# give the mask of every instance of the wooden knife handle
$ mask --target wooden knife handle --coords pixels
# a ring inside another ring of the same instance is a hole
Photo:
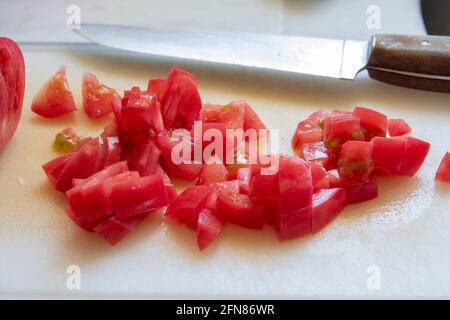
[[[400,86],[431,91],[450,93],[450,37],[438,36],[418,36],[396,35],[377,35],[373,36],[369,54],[369,59],[367,67],[369,74],[373,79]]]

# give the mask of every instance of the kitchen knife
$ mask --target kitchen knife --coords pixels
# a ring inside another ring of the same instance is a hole
[[[436,36],[375,35],[368,41],[343,40],[245,33],[199,31],[179,29],[146,28],[96,24],[81,24],[80,28],[73,30],[86,39],[99,44],[120,49],[142,53],[178,58],[284,71],[344,79],[354,79],[361,70],[367,69],[369,74],[373,78],[387,83],[411,88],[450,93],[450,37]]]

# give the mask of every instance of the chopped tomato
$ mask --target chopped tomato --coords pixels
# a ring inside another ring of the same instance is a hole
[[[374,168],[373,162],[371,158],[372,154],[373,145],[371,142],[359,141],[348,141],[342,145],[338,162],[338,168],[340,177],[353,180],[363,180],[367,179],[372,172]]]
[[[120,117],[121,126],[124,131],[129,132],[135,132],[146,133],[149,135],[163,131],[164,128],[159,103],[155,95],[142,91],[137,87],[133,87],[130,91],[126,91],[122,100],[122,107]]]
[[[23,55],[19,47],[15,42],[8,38],[0,37],[0,149],[12,138],[17,128],[21,115],[23,102],[25,82],[25,68]]]
[[[194,121],[199,119],[200,111],[202,104],[199,92],[198,91],[198,82],[192,74],[174,67],[170,72],[161,90],[161,110],[165,128],[184,128],[190,130],[194,123]]]
[[[297,154],[301,154],[302,158],[309,161],[314,162],[323,166],[326,166],[328,163],[328,156],[327,149],[323,141],[318,141],[320,142],[307,143],[303,145],[303,149]]]
[[[366,140],[370,141],[373,137],[377,136],[384,137],[386,136],[386,130],[388,119],[385,115],[372,109],[357,106],[354,110],[353,113],[354,116],[359,118],[361,126],[364,130]]]
[[[113,136],[109,137],[106,137],[103,143],[103,152],[104,162],[103,167],[107,167],[120,161],[121,153],[121,149],[119,139],[117,136]]]
[[[403,156],[400,163],[398,172],[400,175],[413,176],[420,168],[425,160],[430,148],[430,144],[422,140],[411,137],[405,137],[405,146]]]
[[[344,181],[343,186],[347,193],[347,203],[352,204],[370,200],[376,198],[378,195],[378,185],[377,181],[375,177],[371,177],[367,180],[361,181]]]
[[[332,221],[345,207],[347,202],[346,197],[346,191],[341,188],[336,188],[332,189],[324,189],[320,190],[313,195],[312,222],[312,232],[314,233],[320,230]]]
[[[163,79],[151,79],[150,81],[149,79],[147,90],[148,92],[156,95],[159,101],[161,100],[161,93],[165,83],[165,80]]]
[[[376,137],[372,140],[373,146],[372,153],[372,157],[374,164],[375,170],[374,172],[378,174],[391,175],[398,174],[400,165],[404,154],[405,148],[405,139],[393,139],[380,137]]]
[[[219,182],[226,181],[228,176],[228,171],[226,167],[220,159],[213,157],[206,163],[203,166],[198,177],[197,182],[198,185],[204,185],[211,184]]]
[[[132,170],[138,171],[141,176],[146,176],[156,174],[159,168],[159,161],[161,152],[154,142],[148,139],[147,143],[138,145],[134,147],[128,159],[128,163],[131,171]]]
[[[321,189],[325,189],[329,188],[329,181],[328,177],[327,172],[322,166],[316,163],[312,162],[309,163],[311,169],[311,173],[313,188],[315,190]]]
[[[248,194],[249,190],[250,180],[250,169],[247,167],[242,167],[244,168],[239,168],[237,171],[237,180],[239,181],[240,193],[244,194]]]
[[[435,176],[435,180],[438,181],[443,182],[450,183],[450,154],[448,151],[444,156],[440,163],[440,164]]]
[[[94,232],[98,234],[111,245],[113,246],[121,240],[128,234],[135,229],[138,224],[142,222],[145,217],[139,217],[127,219],[120,220],[114,217],[113,217],[103,222],[94,227]]]
[[[223,229],[224,223],[221,219],[214,214],[212,210],[206,208],[201,210],[200,211],[198,220],[197,233],[197,243],[200,250],[204,250],[208,246],[209,246],[214,239],[216,239]]]
[[[202,163],[195,163],[192,157],[192,153],[195,147],[194,143],[190,135],[188,136],[183,136],[175,137],[162,134],[157,136],[156,141],[162,153],[162,160],[169,173],[171,173],[181,178],[189,180],[194,180],[199,174],[202,167]],[[173,156],[180,156],[179,163],[174,161]],[[185,155],[182,150],[188,150],[189,154]],[[182,163],[185,158],[190,163]],[[181,147],[174,150],[176,146]],[[179,149],[180,153],[176,153]]]
[[[407,123],[402,119],[389,119],[388,122],[388,130],[389,134],[391,137],[400,136],[407,134],[411,132],[411,129]]]
[[[216,196],[216,186],[190,186],[172,200],[166,211],[166,216],[177,221],[181,224],[185,224],[192,229],[197,229],[200,211],[205,208],[210,209],[214,209]]]
[[[244,101],[240,102],[244,105],[244,116],[243,127],[244,131],[251,129],[255,129],[258,133],[258,138],[261,133],[259,130],[264,129],[266,129],[266,126],[249,104]]]
[[[312,121],[308,119],[303,121],[298,124],[295,132],[293,136],[291,141],[292,147],[295,153],[302,157],[305,157],[304,150],[304,146],[308,145],[313,143],[322,142],[323,138],[323,133],[322,129],[319,125],[312,122]]]
[[[349,114],[339,114],[331,115],[324,120],[324,126],[323,139],[327,147],[331,150],[335,150],[341,146],[341,145],[350,140],[363,140],[363,133],[360,124],[360,120],[356,117]]]
[[[68,86],[67,81],[65,67],[61,66],[55,74],[46,82],[33,99],[32,103],[31,110],[41,116],[48,118],[54,118],[77,110],[72,94]]]
[[[217,206],[218,213],[228,222],[250,229],[262,229],[264,221],[264,210],[262,206],[255,202],[251,201],[248,195],[240,193],[239,180],[233,180],[231,181],[222,182],[216,184],[218,189]]]
[[[83,95],[83,106],[86,113],[90,118],[97,118],[102,116],[112,111],[112,105],[121,105],[121,99],[116,90],[105,85],[99,82],[99,81],[95,75],[91,73],[85,73],[83,77],[82,91]]]

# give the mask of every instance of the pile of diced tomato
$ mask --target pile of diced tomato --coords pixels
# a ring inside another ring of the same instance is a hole
[[[409,136],[401,136],[412,131],[403,119],[388,119],[383,113],[357,106],[352,112],[340,111],[317,111],[299,123],[291,141],[295,155],[265,155],[265,160],[250,161],[247,147],[232,145],[211,158],[189,163],[179,163],[173,160],[173,150],[180,142],[193,151],[197,145],[203,151],[213,142],[195,139],[193,131],[194,122],[201,121],[203,130],[212,129],[223,134],[224,145],[229,141],[225,131],[255,129],[258,133],[256,139],[261,139],[265,126],[254,110],[244,101],[232,102],[226,105],[202,104],[197,79],[188,72],[173,67],[166,79],[151,79],[145,89],[135,87],[125,92],[121,100],[115,90],[103,85],[92,74],[85,75],[83,86],[83,106],[88,115],[95,118],[111,112],[109,121],[100,137],[77,139],[71,151],[45,164],[43,168],[54,188],[66,194],[68,201],[67,214],[81,229],[96,232],[113,246],[137,226],[145,217],[166,206],[165,217],[196,231],[199,249],[204,249],[219,235],[226,224],[234,224],[245,228],[261,230],[265,225],[272,225],[282,241],[317,232],[333,220],[347,205],[373,199],[378,195],[377,175],[394,175],[413,176],[423,163],[430,147],[429,143]],[[42,115],[52,117],[76,110],[63,68],[39,92],[33,103],[33,110]],[[178,194],[169,176],[175,176],[195,183]],[[184,135],[174,135],[178,129],[183,129]],[[235,161],[225,161],[226,155]]]

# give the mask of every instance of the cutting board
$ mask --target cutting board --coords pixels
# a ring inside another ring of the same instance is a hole
[[[198,63],[129,54],[84,44],[68,46],[23,46],[27,68],[26,92],[22,120],[14,138],[0,154],[0,297],[41,297],[76,298],[80,297],[163,298],[253,298],[450,296],[450,208],[450,186],[435,185],[433,177],[441,158],[450,147],[450,96],[395,87],[372,81],[364,72],[353,82]],[[149,78],[164,77],[174,64],[195,74],[199,80],[203,102],[225,103],[232,100],[245,99],[252,105],[269,128],[279,129],[281,152],[290,153],[290,137],[299,121],[315,110],[336,108],[350,110],[356,105],[370,106],[395,118],[405,118],[413,129],[413,135],[430,142],[432,146],[425,164],[414,178],[379,178],[380,196],[375,200],[347,207],[340,216],[319,234],[281,243],[269,226],[262,231],[253,231],[229,225],[217,241],[202,253],[197,250],[194,231],[162,219],[162,212],[152,215],[118,245],[111,247],[99,237],[76,227],[63,212],[67,202],[63,195],[52,190],[40,166],[57,155],[51,146],[55,133],[70,125],[85,135],[95,135],[101,132],[104,121],[90,121],[82,110],[55,120],[42,119],[30,111],[31,100],[42,84],[62,63],[67,66],[69,82],[77,103],[81,108],[81,80],[83,71],[91,71],[107,84],[121,91],[135,85],[145,86]],[[82,288],[70,290],[67,285],[69,267],[79,266]]]

